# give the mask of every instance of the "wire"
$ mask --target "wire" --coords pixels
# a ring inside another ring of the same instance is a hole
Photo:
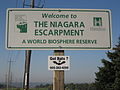
[[[16,0],[16,9],[18,6],[18,0]]]
[[[43,8],[45,5],[45,0],[43,0],[43,4],[41,8]]]
[[[20,51],[18,51],[15,56],[14,59],[16,62],[18,60],[20,55]]]
[[[13,55],[13,51],[8,51],[8,55],[7,59],[9,62],[10,57],[11,59]]]
[[[37,7],[38,6],[39,7],[41,3],[41,0],[39,0],[38,3]]]
[[[38,4],[33,7],[37,8],[43,8],[45,5],[45,0],[38,0],[37,2]],[[22,7],[24,8],[26,6],[30,6],[32,5],[28,4],[25,3],[29,1],[25,0],[22,0]]]
[[[44,0],[44,3],[43,8],[45,5],[46,1]]]
[[[45,0],[38,0],[38,3],[36,7],[39,8],[43,8],[45,5]]]
[[[25,0],[22,0],[23,5],[23,9],[25,5]]]

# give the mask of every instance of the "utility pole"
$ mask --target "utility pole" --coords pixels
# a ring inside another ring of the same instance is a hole
[[[29,78],[30,66],[31,52],[31,50],[26,50],[25,53],[26,54],[25,61],[25,65],[24,78],[24,82],[23,86],[24,90],[29,90]]]
[[[31,0],[31,8],[34,8],[34,2],[35,4],[34,0]]]
[[[53,90],[64,90],[64,70],[56,70],[54,71],[53,72],[53,76],[54,74],[53,79]],[[64,56],[64,50],[54,50],[54,55],[57,56]]]
[[[5,79],[6,89],[7,90],[7,72],[5,75]]]
[[[15,62],[11,60],[11,57],[9,62],[8,60],[9,64],[8,68],[7,81],[7,90],[9,90],[9,88],[11,84],[12,78],[11,79],[12,75],[11,70],[11,66],[12,62]]]
[[[23,86],[24,90],[29,90],[29,81],[30,67],[31,55],[32,51],[30,50],[26,50],[25,53],[26,54],[25,61],[25,66],[24,77],[24,81]],[[34,0],[31,0],[31,4],[30,7],[33,8],[34,8]],[[25,0],[24,0],[23,5],[25,3]],[[25,6],[23,6],[23,7],[24,7]]]

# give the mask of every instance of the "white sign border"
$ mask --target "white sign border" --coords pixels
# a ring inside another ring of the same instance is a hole
[[[14,50],[107,50],[105,49],[110,50],[112,49],[112,31],[111,16],[111,11],[108,9],[69,9],[55,8],[56,9],[50,8],[52,9],[48,8],[50,9],[46,8],[39,9],[27,8],[9,8],[7,9],[6,22],[6,40],[5,44],[7,49]],[[108,13],[109,19],[109,40],[110,44],[109,45],[111,46],[107,47],[58,47],[60,46],[56,47],[10,47],[8,46],[9,42],[8,39],[9,41],[8,37],[9,39],[9,31],[10,33],[9,28],[9,13],[12,11],[75,11],[79,12],[77,11],[92,12],[104,12]]]

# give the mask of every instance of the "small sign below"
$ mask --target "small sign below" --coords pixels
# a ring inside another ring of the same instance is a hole
[[[70,70],[70,60],[69,56],[48,56],[48,70]]]

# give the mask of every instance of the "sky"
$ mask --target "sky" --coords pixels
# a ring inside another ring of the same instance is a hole
[[[102,66],[101,59],[104,59],[102,58],[109,60],[106,55],[106,52],[108,52],[108,50],[65,50],[65,56],[70,56],[70,67],[71,67],[69,71],[65,71],[65,83],[90,83],[95,81],[95,72],[98,72],[98,67],[100,67]],[[0,2],[0,82],[6,82],[6,78],[8,71],[8,65],[11,57],[12,63],[11,69],[12,75],[12,82],[21,82],[23,81],[23,77],[25,60],[25,51],[23,50],[7,50],[5,47],[5,41],[6,19],[6,9],[9,8],[22,8],[22,0],[2,0],[4,1]],[[113,47],[117,44],[118,40],[118,38],[120,35],[120,4],[119,6],[120,0],[46,0],[45,3],[44,8],[59,8],[86,9],[110,9],[112,13],[112,43]],[[49,71],[48,68],[48,56],[52,56],[54,52],[53,50],[33,50],[32,53],[31,61],[30,74],[30,82],[37,82],[48,83],[52,83],[53,75],[53,71]],[[26,4],[30,4],[30,0],[26,0]],[[37,6],[39,1],[39,0],[35,0],[36,4]]]

